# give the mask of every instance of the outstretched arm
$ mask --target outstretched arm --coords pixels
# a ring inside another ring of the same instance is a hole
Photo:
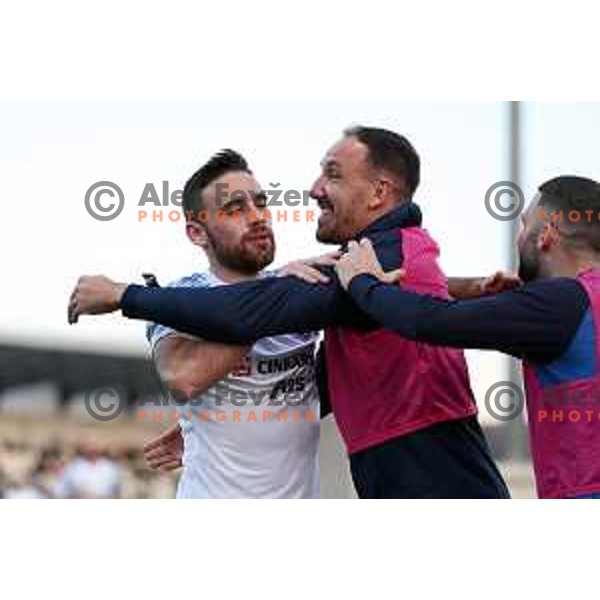
[[[462,278],[454,277],[448,278],[448,286],[449,294],[453,299],[462,300],[478,298],[486,295],[499,293],[516,289],[520,287],[522,283],[518,276],[514,273],[502,271],[498,271],[489,277]]]
[[[331,268],[329,283],[310,284],[293,276],[271,278],[203,289],[177,288],[150,288],[116,283],[103,276],[83,276],[79,280],[69,302],[69,323],[75,323],[82,314],[100,314],[122,309],[124,316],[154,322],[209,341],[237,344],[249,344],[260,338],[285,333],[311,332],[350,321],[359,323],[363,318],[339,284]]]
[[[291,276],[287,276],[216,287],[209,289],[151,289],[133,285],[128,287],[121,300],[120,305],[124,316],[160,323],[182,332],[192,334],[207,340],[229,343],[248,344],[260,338],[286,333],[316,331],[342,322],[352,313],[352,305],[335,279],[327,283],[310,284]]]
[[[519,357],[527,357],[532,361],[547,362],[562,355],[572,340],[589,306],[589,301],[582,287],[575,279],[552,279],[527,285],[517,290],[473,300],[451,301],[406,291],[399,287],[385,284],[376,277],[377,259],[368,240],[359,244],[351,243],[348,254],[341,259],[336,268],[342,284],[360,308],[383,326],[409,339],[440,346],[497,350]]]

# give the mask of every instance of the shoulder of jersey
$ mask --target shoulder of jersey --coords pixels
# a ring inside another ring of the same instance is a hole
[[[197,272],[186,276],[179,278],[168,283],[167,287],[212,287],[219,284],[209,272]],[[259,278],[272,278],[281,276],[280,270],[273,270],[271,271],[264,271],[260,273]]]
[[[212,284],[208,274],[205,272],[197,272],[177,279],[172,281],[168,283],[167,287],[180,287],[184,288],[205,287],[209,287],[214,284]]]

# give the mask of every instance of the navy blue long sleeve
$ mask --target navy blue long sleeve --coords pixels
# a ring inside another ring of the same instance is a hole
[[[358,325],[367,321],[340,285],[332,269],[328,267],[329,283],[310,284],[292,276],[270,278],[204,289],[172,288],[151,288],[134,285],[128,287],[121,301],[121,306],[124,316],[155,322],[209,341],[224,343],[249,344],[260,338],[287,333],[317,331],[328,327],[351,323]]]
[[[406,291],[397,286],[385,284],[370,275],[360,275],[351,280],[348,292],[362,310],[385,328],[392,330],[409,339],[434,345],[499,351],[534,362],[545,363],[560,357],[569,346],[589,306],[589,299],[583,287],[575,279],[561,278],[548,279],[528,284],[517,290],[473,300],[451,301]]]

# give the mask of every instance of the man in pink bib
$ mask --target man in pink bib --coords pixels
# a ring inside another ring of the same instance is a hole
[[[600,498],[600,183],[580,177],[563,176],[544,183],[524,216],[518,242],[522,285],[518,290],[472,300],[453,301],[410,291],[404,287],[381,282],[381,267],[369,241],[353,242],[336,267],[340,281],[361,310],[386,328],[406,339],[439,346],[499,350],[523,360],[532,454],[539,497],[545,498]]]

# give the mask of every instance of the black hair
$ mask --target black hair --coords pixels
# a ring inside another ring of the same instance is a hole
[[[242,171],[251,174],[252,173],[245,158],[239,153],[230,149],[224,149],[212,156],[209,161],[197,170],[189,179],[186,183],[183,191],[182,208],[185,216],[190,213],[196,217],[199,212],[204,209],[202,194],[202,190],[208,185],[220,177],[231,172]]]
[[[359,126],[348,127],[343,135],[355,137],[368,148],[370,163],[373,167],[383,169],[402,180],[405,185],[405,196],[411,199],[419,184],[420,180],[420,158],[414,147],[404,136],[388,130],[378,128]]]
[[[568,244],[578,247],[584,246],[600,254],[600,183],[587,178],[576,176],[561,176],[552,179],[540,185],[538,189],[541,194],[538,207],[544,211],[550,219],[561,224],[561,230],[565,236]]]

